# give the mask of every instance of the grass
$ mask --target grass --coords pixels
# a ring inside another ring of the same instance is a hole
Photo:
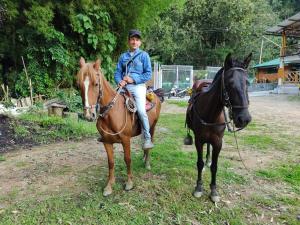
[[[288,165],[286,164],[278,165],[272,168],[267,169],[263,170],[258,170],[257,175],[270,180],[276,181],[279,179],[285,182],[290,184],[294,189],[296,191],[300,194],[300,167],[299,163],[297,164]]]
[[[295,96],[288,96],[288,100],[293,101],[298,101],[299,103],[300,99],[300,96],[298,95],[299,96],[293,95]]]
[[[168,105],[169,104],[173,104],[179,106],[177,107],[187,108],[188,104],[188,101],[184,100],[167,100]]]
[[[5,155],[0,154],[0,162],[3,161],[5,161],[7,159],[3,156]]]
[[[249,177],[239,174],[236,168],[236,162],[220,157],[217,178],[218,186],[222,199],[232,201],[230,207],[223,202],[214,205],[208,198],[210,178],[210,174],[207,168],[203,175],[205,194],[198,200],[191,195],[197,179],[196,161],[197,157],[196,151],[186,152],[182,146],[182,140],[186,133],[184,126],[185,114],[163,114],[159,121],[154,148],[151,153],[152,168],[151,173],[145,169],[142,160],[142,152],[132,152],[132,158],[135,188],[129,192],[122,190],[126,174],[125,166],[122,157],[116,157],[115,166],[115,173],[117,178],[113,194],[105,199],[102,195],[102,189],[105,185],[107,174],[107,169],[100,166],[92,166],[77,174],[78,185],[82,187],[82,191],[78,193],[71,188],[67,191],[63,191],[50,194],[39,199],[26,199],[22,201],[16,201],[8,207],[0,215],[0,224],[198,224],[247,224],[251,223],[264,224],[262,221],[258,222],[256,216],[265,211],[267,217],[274,217],[276,223],[296,224],[296,214],[300,206],[299,201],[284,195],[265,196],[259,191],[260,187],[252,191],[256,194],[245,200],[247,196],[231,198],[239,188],[245,189],[251,184]],[[274,168],[268,168],[257,172],[258,178],[273,182],[284,182],[290,187],[295,188],[300,185],[299,180],[299,165],[294,162],[287,166],[279,165]],[[261,124],[257,123],[250,126],[251,136],[246,133],[241,136],[243,140],[240,144],[240,148],[247,147],[256,148],[277,147],[273,139],[267,136],[254,133],[260,130]],[[29,121],[39,125],[43,124],[44,128],[70,126],[69,122],[55,118],[36,118],[27,115]],[[288,207],[287,212],[274,214],[268,207],[276,207],[279,203]],[[52,172],[58,175],[62,175],[70,171],[70,167],[63,167],[62,169]],[[233,145],[233,139],[227,138],[226,142]],[[9,198],[14,198],[13,192]],[[64,135],[70,135],[66,131]]]
[[[50,117],[45,114],[40,114],[28,113],[20,116],[17,124],[14,129],[15,135],[19,137],[24,137],[29,136],[30,133],[34,134],[34,138],[36,142],[41,143],[46,143],[58,140],[80,139],[86,137],[97,136],[98,132],[96,128],[95,123],[91,123],[86,121],[80,120],[75,120],[71,118],[64,118],[52,116]]]

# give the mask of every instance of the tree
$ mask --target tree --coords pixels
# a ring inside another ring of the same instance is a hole
[[[148,47],[154,54],[158,55],[161,61],[165,63],[187,64],[191,64],[197,67],[209,65],[222,65],[225,55],[230,51],[235,53],[237,57],[243,57],[253,51],[256,59],[259,57],[259,52],[261,37],[266,28],[274,24],[278,19],[275,13],[273,13],[268,4],[263,0],[253,1],[255,0],[217,0],[213,1],[205,0],[187,0],[183,8],[175,6],[161,14],[159,18],[153,26],[149,29],[147,39],[150,43]]]

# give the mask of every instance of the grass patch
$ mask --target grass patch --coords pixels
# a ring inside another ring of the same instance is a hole
[[[15,135],[18,137],[25,137],[29,135],[30,133],[27,128],[27,127],[24,126],[20,124],[17,124],[13,127]]]
[[[288,96],[288,100],[291,101],[296,101],[300,102],[300,96],[298,95],[299,96],[293,95],[295,96]]]
[[[257,173],[257,175],[263,177],[267,179],[279,181],[277,180],[279,179],[292,185],[293,188],[299,193],[300,193],[300,165],[298,164],[291,164],[291,163],[288,165],[280,165],[273,168],[271,168],[267,170],[259,170]]]
[[[40,143],[47,143],[53,141],[59,140],[80,139],[86,137],[96,136],[98,133],[95,122],[89,122],[81,120],[75,120],[71,118],[64,118],[52,116],[50,117],[45,114],[37,114],[27,113],[29,114],[24,114],[19,117],[19,123],[25,123],[30,125],[30,128],[24,129],[24,125],[19,125],[15,130],[16,135],[23,137],[32,133],[34,140]]]
[[[6,159],[4,156],[0,154],[0,162],[3,161],[7,160]]]
[[[270,146],[275,144],[275,143],[272,137],[268,136],[265,134],[263,135],[247,135],[243,136],[243,140],[242,138],[243,144],[251,146],[256,148],[257,149],[262,149],[264,150],[270,148]]]
[[[179,106],[177,107],[187,108],[188,104],[189,103],[185,100],[167,100],[168,105],[169,104],[173,104]]]

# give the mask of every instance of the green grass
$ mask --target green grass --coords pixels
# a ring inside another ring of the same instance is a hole
[[[297,96],[288,96],[288,100],[292,101],[296,101],[300,102],[300,96],[299,95]]]
[[[46,143],[57,140],[82,139],[80,138],[87,137],[96,136],[98,133],[95,122],[89,122],[81,120],[75,120],[71,118],[64,118],[52,116],[49,116],[45,114],[27,113],[29,114],[24,114],[19,117],[18,124],[14,130],[16,135],[20,137],[24,137],[29,135],[31,133],[35,134],[33,137],[36,142],[42,143]],[[22,123],[27,123],[26,128]]]
[[[22,125],[16,124],[13,129],[14,129],[14,132],[16,136],[21,137],[25,137],[29,135],[30,133],[27,128],[28,127],[26,127]]]
[[[7,158],[3,157],[5,156],[0,154],[0,162],[3,161],[7,160],[5,159]]]
[[[300,167],[299,163],[295,163],[293,164],[289,162],[288,164],[278,165],[269,169],[265,170],[259,170],[256,174],[267,179],[273,180],[277,180],[279,179],[290,184],[300,193]]]
[[[187,108],[188,104],[188,101],[184,100],[167,100],[168,105],[169,104],[173,104],[179,106],[177,107]]]

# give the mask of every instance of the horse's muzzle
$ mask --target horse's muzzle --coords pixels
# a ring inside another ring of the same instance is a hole
[[[233,110],[233,119],[234,123],[237,128],[244,128],[250,123],[252,119],[250,114],[249,113],[248,109],[242,109],[244,110],[239,110],[239,112],[234,112]]]

